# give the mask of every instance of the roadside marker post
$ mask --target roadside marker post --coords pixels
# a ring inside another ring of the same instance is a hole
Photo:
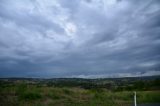
[[[137,106],[136,96],[136,92],[134,92],[134,106]]]

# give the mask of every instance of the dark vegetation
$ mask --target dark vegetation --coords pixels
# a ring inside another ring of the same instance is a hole
[[[58,78],[52,79],[18,78],[1,78],[0,81],[0,106],[88,106],[131,106],[132,103],[133,105],[133,91],[137,91],[137,102],[140,103],[160,103],[160,78],[159,76],[153,76],[155,77],[150,77],[128,78],[116,78],[94,79],[90,79],[68,78]]]

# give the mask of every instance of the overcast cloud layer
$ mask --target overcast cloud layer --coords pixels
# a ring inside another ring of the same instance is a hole
[[[78,77],[85,78],[108,77],[115,77],[147,75],[160,75],[160,0],[0,0],[0,77]]]

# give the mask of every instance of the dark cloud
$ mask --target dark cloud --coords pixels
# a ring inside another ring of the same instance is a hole
[[[0,76],[3,77],[81,77],[85,78],[106,77],[114,77],[148,75],[155,75],[160,74],[160,2],[157,0],[143,0],[139,1],[119,0],[73,0],[69,2],[65,0],[44,1],[36,0],[35,1],[29,0],[17,1],[7,0],[1,0],[0,5]]]

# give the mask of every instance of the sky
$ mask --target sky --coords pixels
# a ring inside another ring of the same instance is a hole
[[[72,77],[81,78],[93,78],[116,77],[128,77],[141,76],[160,75],[160,0],[0,0],[0,77],[30,77],[53,78],[65,77],[74,78]]]

